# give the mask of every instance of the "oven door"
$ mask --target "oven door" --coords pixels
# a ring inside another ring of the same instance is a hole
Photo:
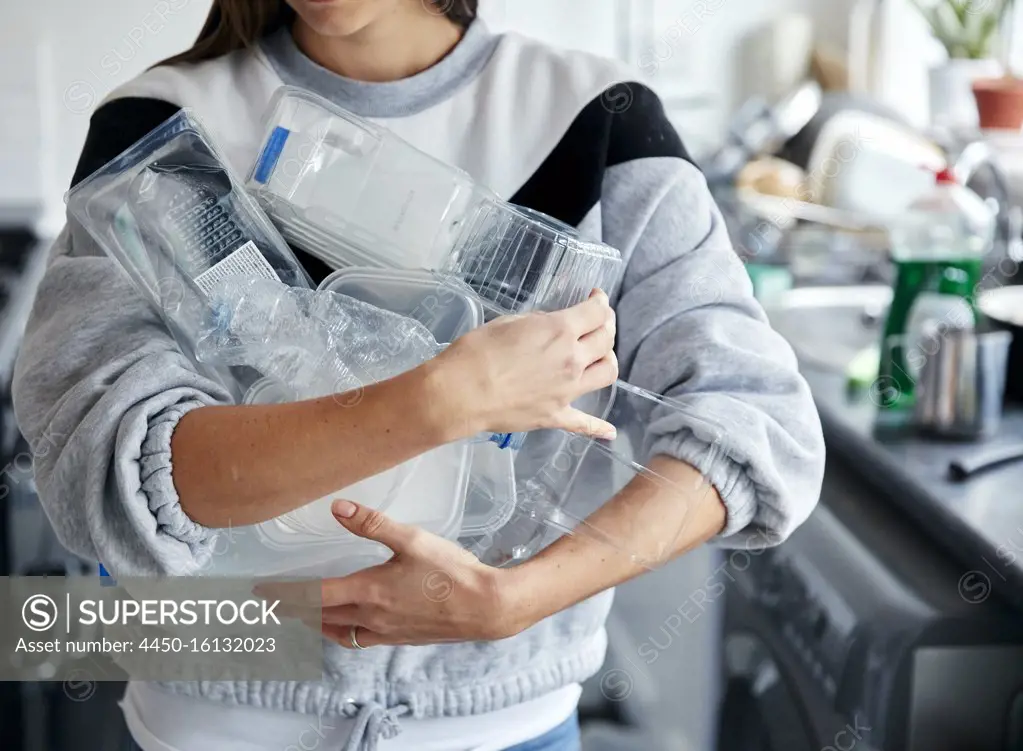
[[[813,733],[804,707],[778,661],[772,655],[766,643],[756,635],[747,631],[734,631],[726,635],[724,647],[726,674],[725,693],[719,717],[718,751],[820,751],[820,747],[812,742]]]

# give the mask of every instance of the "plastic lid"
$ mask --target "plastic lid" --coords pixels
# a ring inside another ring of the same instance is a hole
[[[437,342],[443,344],[452,342],[469,331],[483,324],[484,316],[482,303],[472,289],[458,279],[442,276],[427,270],[406,270],[353,267],[335,271],[320,283],[319,289],[333,291],[389,311],[415,319],[428,328]]]

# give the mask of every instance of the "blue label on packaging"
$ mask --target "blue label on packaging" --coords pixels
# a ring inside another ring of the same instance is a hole
[[[288,129],[278,126],[271,133],[261,154],[254,173],[254,179],[264,185],[268,180],[274,169],[290,133]]]
[[[116,586],[116,582],[103,565],[104,564],[99,564],[99,575],[101,579],[101,586]]]

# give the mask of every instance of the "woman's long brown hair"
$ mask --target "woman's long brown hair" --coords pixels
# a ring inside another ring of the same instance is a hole
[[[201,31],[192,47],[180,54],[163,61],[160,65],[183,63],[194,63],[215,58],[239,49],[250,47],[260,39],[292,23],[296,13],[282,0],[214,0],[212,7]],[[477,16],[478,0],[421,0],[432,5],[451,20],[464,28]]]

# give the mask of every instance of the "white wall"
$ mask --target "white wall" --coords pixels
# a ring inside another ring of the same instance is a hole
[[[38,0],[6,4],[0,64],[24,72],[26,59],[35,61],[35,70],[27,75],[38,86],[33,110],[17,113],[17,118],[7,109],[2,116],[4,132],[34,130],[42,134],[31,151],[12,156],[10,148],[0,152],[0,166],[18,157],[18,171],[0,173],[0,201],[16,190],[34,200],[41,200],[45,207],[44,229],[52,231],[63,223],[62,196],[69,183],[87,132],[89,116],[97,104],[115,87],[127,81],[153,63],[187,47],[195,37],[208,10],[210,0]],[[11,50],[32,49],[32,53],[15,64]]]
[[[565,47],[584,50],[606,56],[614,56],[616,52],[616,41],[618,34],[616,20],[622,3],[617,0],[480,0],[480,13],[494,31],[512,30]]]
[[[20,198],[31,201],[47,200],[51,224],[60,222],[60,197],[66,188],[85,137],[90,111],[109,91],[153,63],[189,45],[208,11],[210,0],[37,0],[7,3],[0,47],[0,91],[6,104],[0,114],[5,140],[0,145],[0,207]],[[772,20],[791,12],[806,13],[813,19],[820,37],[838,47],[845,46],[851,0],[526,0],[481,0],[483,15],[496,30],[513,29],[554,43],[607,55],[626,54],[670,104],[676,124],[697,151],[719,139],[729,115],[742,100],[757,64],[751,56],[753,35]],[[907,100],[909,108],[919,112],[927,84],[921,66],[903,74],[892,97]]]
[[[673,118],[685,136],[699,145],[713,143],[721,134],[729,116],[746,96],[759,63],[751,53],[753,36],[772,20],[791,13],[805,13],[812,19],[818,36],[835,47],[845,47],[849,12],[855,0],[631,0],[481,0],[484,15],[496,29],[513,28],[554,43],[607,55],[623,53],[623,42],[632,47],[628,58],[672,106]],[[631,17],[632,30],[621,32],[623,19]]]

